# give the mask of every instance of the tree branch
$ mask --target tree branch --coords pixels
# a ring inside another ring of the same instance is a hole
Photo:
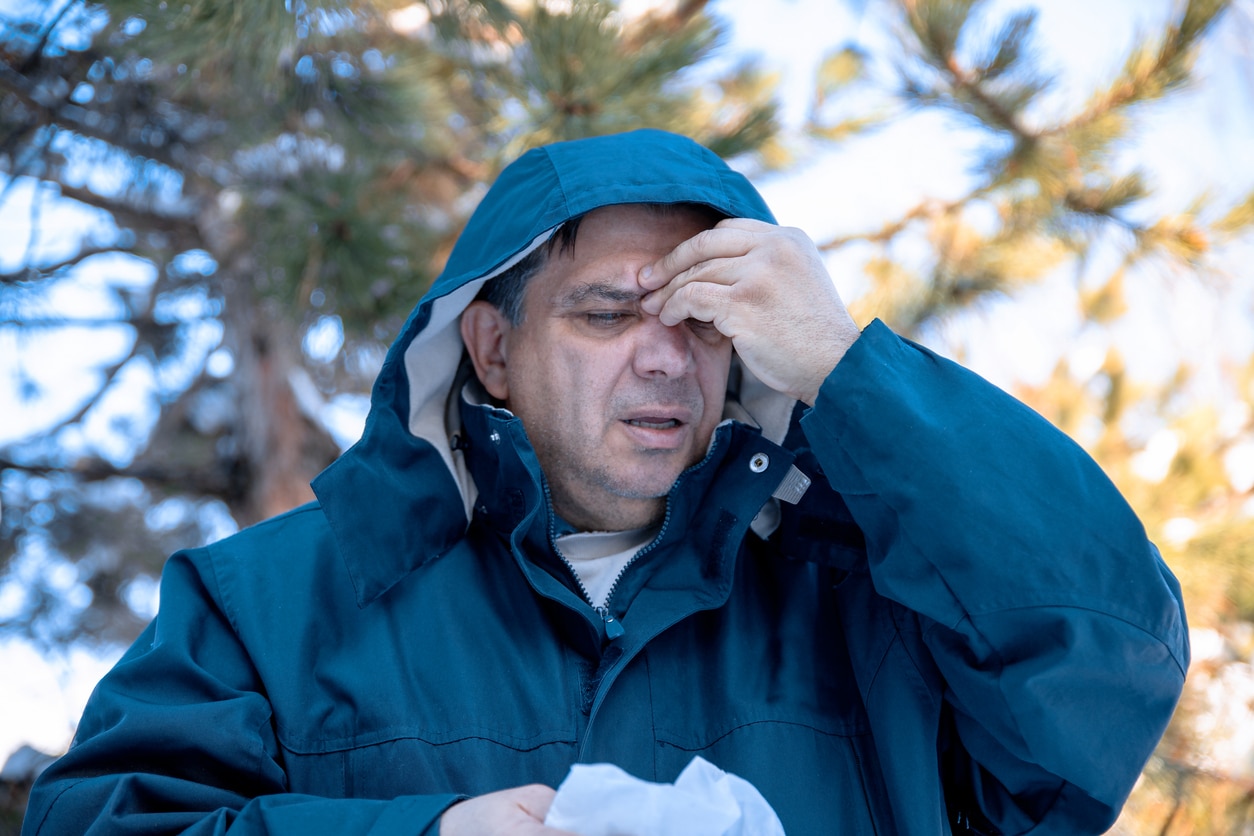
[[[228,481],[210,474],[178,468],[167,468],[149,463],[118,467],[100,458],[80,459],[72,464],[63,466],[45,463],[23,463],[0,455],[0,470],[13,470],[34,475],[43,475],[66,473],[88,482],[95,482],[117,477],[138,479],[147,485],[185,494],[195,494],[218,497],[226,500],[232,498],[232,488]]]
[[[129,326],[142,330],[146,326],[154,326],[158,324],[150,318],[117,318],[101,317],[93,318],[89,317],[75,318],[45,317],[43,318],[0,318],[0,326],[12,325],[25,329],[60,328],[67,327],[96,327]],[[192,320],[181,320],[187,322]]]
[[[131,251],[115,247],[85,247],[74,256],[52,264],[43,266],[27,266],[20,270],[9,273],[0,273],[0,284],[10,284],[34,280],[31,274],[53,274],[77,265],[88,258],[98,255],[112,252],[127,253]]]
[[[83,118],[76,117],[75,111],[94,112],[83,106],[67,107],[67,99],[51,102],[41,101],[36,94],[36,87],[28,77],[19,73],[4,63],[0,61],[0,85],[36,114],[36,119],[31,125],[54,125],[86,137],[99,140],[134,155],[152,159],[173,169],[179,169],[179,163],[168,151],[170,144],[155,146],[143,142],[129,143],[126,137],[116,132],[93,127]],[[71,91],[75,88],[71,78],[73,73],[67,71],[61,76]],[[171,137],[178,137],[178,132],[168,125],[159,125],[161,129]],[[90,67],[96,56],[85,52],[81,60]]]
[[[105,379],[94,395],[88,398],[80,408],[72,415],[56,424],[47,431],[48,436],[54,434],[62,428],[81,422],[88,412],[99,403],[112,384],[123,367],[138,355],[141,341],[137,338],[132,344],[125,356],[104,369]]]
[[[992,183],[982,185],[965,195],[952,201],[940,201],[929,198],[923,200],[904,214],[897,220],[885,225],[876,231],[835,237],[817,245],[821,251],[832,251],[855,241],[864,241],[870,243],[883,243],[897,236],[913,221],[941,217],[954,211],[981,197],[993,189]]]
[[[53,134],[49,132],[41,139],[35,140],[40,147],[38,151],[33,154],[28,155],[26,160],[22,161],[11,170],[8,178],[0,192],[0,205],[6,201],[12,189],[16,186],[28,165],[35,157],[44,154],[51,142]],[[37,127],[37,123],[31,123],[25,127],[31,131]]]
[[[1111,87],[1094,97],[1080,113],[1063,124],[1044,132],[1043,135],[1062,133],[1089,125],[1107,113],[1127,108],[1139,102],[1161,98],[1173,88],[1173,79],[1169,77],[1174,65],[1190,60],[1190,52],[1195,50],[1210,23],[1191,33],[1184,33],[1182,24],[1188,8],[1180,10],[1181,17],[1168,28],[1166,35],[1154,51],[1153,62],[1143,71],[1135,74],[1128,66]]]
[[[199,238],[198,229],[189,216],[182,217],[153,211],[102,196],[86,188],[72,186],[55,180],[59,187],[62,196],[111,213],[120,226],[127,225],[141,226],[150,229],[155,228],[172,233],[191,234],[198,242]]]
[[[629,52],[635,52],[655,38],[663,38],[677,33],[693,19],[702,13],[708,4],[708,0],[680,0],[673,9],[667,12],[654,11],[645,13],[637,23],[636,29],[625,42],[625,49]]]
[[[37,247],[41,230],[40,219],[42,207],[42,199],[41,190],[36,187],[30,202],[29,223],[30,231],[23,259],[24,263],[29,263]]]
[[[955,90],[960,91],[971,97],[994,118],[996,122],[1020,141],[1029,141],[1035,138],[1034,133],[1025,128],[1014,115],[993,98],[987,94],[978,80],[974,78],[959,65],[956,58],[952,55],[947,57],[944,65],[949,75]]]
[[[77,5],[81,0],[67,0],[63,7],[59,10],[42,34],[39,41],[18,70],[22,74],[29,72],[37,63],[53,32],[73,6]]]

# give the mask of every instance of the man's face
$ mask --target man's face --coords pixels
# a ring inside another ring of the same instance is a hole
[[[568,522],[580,528],[614,530],[643,526],[660,518],[666,494],[681,471],[703,458],[714,428],[721,419],[732,344],[711,325],[691,320],[670,328],[639,308],[643,292],[636,280],[637,271],[712,224],[699,213],[683,209],[663,214],[627,204],[595,210],[583,218],[573,250],[554,253],[525,289],[522,324],[506,328],[501,344],[504,386],[490,392],[521,418],[552,491],[555,508]]]

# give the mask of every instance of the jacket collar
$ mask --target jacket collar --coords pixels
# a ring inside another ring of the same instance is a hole
[[[410,433],[400,411],[373,410],[362,440],[315,479],[312,485],[354,586],[358,607],[368,606],[410,573],[445,554],[464,537],[467,525],[460,489],[435,446]],[[532,563],[556,560],[550,546],[551,505],[540,466],[520,420],[507,410],[462,402],[461,417],[465,459],[478,492],[474,513],[509,539],[516,553],[526,552],[532,559],[522,568],[538,591],[551,597],[566,597],[562,591],[551,586],[554,571],[535,572]],[[683,473],[668,497],[665,524],[650,552],[662,551],[682,540],[716,542],[746,528],[788,470],[793,454],[764,438],[757,429],[732,420],[718,426],[709,454]],[[726,597],[722,585],[708,583],[716,577],[729,577],[730,566],[705,565],[719,559],[720,549],[711,549],[691,568],[691,582],[709,594]],[[764,455],[769,465],[761,470],[758,455]]]
[[[616,610],[624,610],[648,578],[680,593],[695,609],[719,606],[729,593],[736,547],[793,462],[793,454],[764,438],[758,428],[727,420],[718,426],[706,457],[682,473],[668,494],[664,520],[658,534],[618,585],[611,603]],[[569,572],[553,549],[554,515],[547,487],[521,421],[506,410],[463,404],[462,430],[469,446],[465,458],[479,491],[474,510],[477,521],[490,527],[507,543],[532,587],[543,596],[585,609],[584,603],[569,583]]]
[[[392,411],[372,410],[367,420],[367,429],[360,441],[314,479],[311,484],[351,578],[359,608],[369,605],[413,570],[443,555],[463,537],[466,525],[459,488],[440,454],[430,443],[409,433],[400,415]]]

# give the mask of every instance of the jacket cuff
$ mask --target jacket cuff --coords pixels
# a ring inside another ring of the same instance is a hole
[[[448,808],[461,801],[466,800],[467,796],[452,794],[435,795],[404,796],[394,799],[370,830],[371,836],[398,836],[402,834],[416,833],[420,836],[439,836],[441,817]]]
[[[907,377],[914,377],[918,372],[906,369],[920,360],[916,348],[899,337],[879,319],[874,319],[862,332],[823,383],[813,406],[802,418],[801,424],[812,445],[817,441],[823,449],[824,474],[832,488],[844,495],[866,495],[875,491],[855,459],[847,454],[842,432],[852,422],[860,420],[878,423],[879,417],[867,414],[885,402],[899,396],[883,389],[892,387],[905,394],[913,388]],[[822,443],[831,440],[837,443]]]

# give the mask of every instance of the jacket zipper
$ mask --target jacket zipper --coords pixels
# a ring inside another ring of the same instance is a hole
[[[553,509],[550,490],[546,480],[543,484],[545,497],[549,510],[548,535],[550,546],[570,572],[584,600],[603,621],[606,636],[611,642],[625,635],[624,627],[615,617],[609,605],[618,582],[627,568],[642,552],[651,548],[652,544],[643,548],[626,563],[615,577],[606,596],[606,605],[598,606],[593,602],[578,572],[557,545]],[[669,503],[667,504],[667,520],[669,517]]]
[[[594,605],[588,592],[578,572],[556,544],[555,515],[552,502],[551,493],[547,480],[542,480],[542,485],[548,512],[548,519],[547,534],[550,546],[555,553],[570,572],[582,597],[599,614],[599,609]]]
[[[650,542],[639,550],[622,566],[612,582],[606,594],[606,605],[597,609],[606,623],[607,637],[612,641],[621,637],[625,631],[621,623],[615,619],[610,607],[618,585],[628,569],[633,563],[656,548],[658,543],[666,533],[671,517],[671,505],[668,499],[662,523],[656,534]]]
[[[613,580],[607,593],[605,606],[597,606],[592,599],[575,568],[558,547],[554,522],[555,514],[550,490],[547,480],[541,479],[548,510],[548,536],[550,546],[571,573],[582,596],[596,614],[602,618],[605,627],[607,640],[614,641],[625,635],[625,628],[615,617],[610,606],[619,583],[629,567],[641,557],[652,551],[664,536],[671,520],[671,503],[668,496],[666,503],[663,521],[657,533],[649,544],[640,549],[621,568]],[[705,455],[701,460],[685,469],[676,479],[676,485],[691,472],[698,469],[710,459],[717,445],[712,442]]]
[[[667,531],[671,518],[672,505],[668,497],[662,523],[656,535],[650,543],[638,551],[622,568],[614,579],[606,596],[606,607],[594,608],[606,622],[607,636],[612,640],[621,637],[625,632],[623,627],[614,617],[609,607],[619,582],[631,564],[642,556],[654,550]],[[590,597],[573,568],[556,546],[552,513],[549,528],[550,542],[555,551],[572,571],[586,600],[590,601]],[[600,699],[594,699],[594,703],[585,728],[590,730],[596,721],[601,705]],[[713,454],[714,444],[702,460],[686,469],[677,479],[677,483],[689,473],[704,464]],[[586,734],[580,745],[576,762],[584,763],[589,738]],[[545,493],[552,509],[547,483],[545,483]],[[666,629],[679,621],[678,617],[662,628]],[[603,678],[601,685],[602,690],[607,686]],[[611,622],[616,629],[611,633],[610,628]]]

